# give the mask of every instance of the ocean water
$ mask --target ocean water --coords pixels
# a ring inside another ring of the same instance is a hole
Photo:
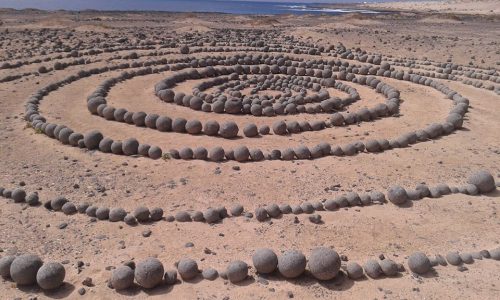
[[[233,14],[262,14],[266,15],[287,14],[331,14],[335,15],[353,12],[357,12],[367,14],[375,14],[380,12],[369,10],[351,9],[347,8],[337,9],[326,8],[318,3],[280,2],[233,1],[201,0],[52,0],[48,1],[26,0],[0,0],[0,7],[7,7],[20,9],[27,8],[33,8],[49,10],[56,10],[60,9],[69,10],[80,10],[93,9],[97,10],[146,11],[192,12],[213,12]],[[340,2],[358,2],[355,0],[345,0]]]

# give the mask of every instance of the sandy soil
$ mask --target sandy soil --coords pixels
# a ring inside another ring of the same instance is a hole
[[[307,254],[316,246],[330,246],[353,261],[363,263],[382,254],[402,264],[413,251],[423,251],[430,255],[452,251],[476,251],[498,247],[500,227],[498,214],[500,192],[474,197],[455,194],[436,199],[425,198],[405,208],[389,204],[345,209],[334,212],[320,212],[325,224],[315,226],[303,213],[295,224],[293,214],[264,223],[242,217],[225,219],[221,224],[161,222],[134,227],[103,221],[92,222],[85,214],[71,216],[0,200],[0,255],[29,252],[39,254],[46,261],[66,262],[66,285],[55,293],[45,293],[36,287],[18,288],[9,280],[0,281],[1,298],[136,299],[152,298],[193,299],[286,299],[292,293],[295,299],[496,299],[500,292],[500,261],[478,260],[461,273],[456,267],[437,267],[432,275],[417,278],[407,271],[396,278],[368,279],[357,281],[341,278],[321,284],[307,275],[295,280],[285,280],[276,274],[262,281],[251,268],[251,277],[238,286],[223,280],[198,280],[146,291],[139,289],[119,293],[107,287],[111,268],[131,259],[138,261],[149,256],[157,256],[168,269],[175,269],[174,262],[184,257],[195,258],[201,268],[212,267],[223,271],[230,260],[239,259],[251,264],[253,250],[268,246],[278,252],[294,248]],[[499,96],[491,91],[454,81],[440,80],[470,100],[471,106],[462,130],[436,140],[377,154],[362,153],[353,157],[327,157],[316,160],[294,161],[267,161],[252,163],[157,160],[112,155],[69,147],[27,128],[23,117],[25,100],[38,88],[90,67],[104,66],[113,53],[96,55],[101,61],[85,66],[71,66],[62,71],[53,71],[0,84],[0,186],[14,188],[24,181],[27,192],[38,191],[43,202],[62,194],[75,203],[88,202],[99,206],[122,207],[130,211],[141,205],[162,207],[167,215],[182,210],[203,210],[210,206],[241,204],[250,212],[260,205],[323,200],[348,192],[385,191],[392,183],[412,188],[418,183],[460,185],[473,170],[487,169],[500,181]],[[480,17],[437,18],[432,14],[397,14],[389,16],[252,17],[248,16],[165,14],[114,14],[91,12],[76,16],[70,13],[8,12],[0,13],[3,23],[0,30],[8,29],[7,40],[23,35],[23,29],[58,28],[61,36],[71,30],[86,40],[94,34],[121,32],[148,26],[172,32],[207,31],[223,28],[276,28],[306,40],[356,47],[398,58],[423,58],[444,62],[449,59],[459,64],[498,69],[500,58],[498,47],[499,21]],[[387,78],[383,80],[402,91],[401,115],[359,125],[298,134],[285,137],[270,135],[261,138],[229,140],[204,136],[160,132],[106,120],[88,113],[84,101],[100,82],[120,72],[110,72],[86,78],[65,86],[47,96],[39,107],[49,121],[62,123],[81,132],[96,128],[115,140],[132,136],[165,149],[186,146],[223,146],[229,148],[242,144],[267,151],[302,144],[311,146],[323,141],[339,144],[372,138],[390,138],[444,119],[452,103],[433,88]],[[271,118],[207,114],[159,101],[153,94],[153,86],[171,72],[133,78],[117,85],[109,93],[108,102],[117,107],[208,120],[234,120],[241,127],[250,122],[269,125],[278,119],[297,120],[328,119],[328,114],[285,116]],[[370,88],[350,83],[358,89],[362,99],[351,108],[369,107],[384,99]],[[36,71],[44,63],[0,70],[0,78],[11,74]],[[6,51],[20,45],[4,42],[0,50],[3,60],[13,62],[19,59],[6,58]],[[94,283],[82,297],[77,293],[86,277],[91,277]],[[180,91],[190,91],[194,81],[175,87]],[[456,13],[470,13],[464,7],[456,5]],[[142,237],[142,231],[152,230],[151,237]],[[86,265],[79,271],[75,264],[81,260]],[[57,227],[62,223],[67,223],[65,230]],[[436,3],[431,9],[442,9]],[[191,241],[195,247],[185,247]]]

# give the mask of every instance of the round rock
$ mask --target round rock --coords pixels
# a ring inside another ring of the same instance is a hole
[[[274,251],[270,249],[266,248],[262,248],[256,250],[252,257],[252,261],[255,268],[258,273],[265,274],[271,273],[275,271],[277,267],[278,263],[278,258]]]
[[[147,258],[137,264],[136,268],[134,273],[135,279],[139,285],[143,287],[148,289],[153,288],[162,282],[163,277],[164,273],[164,268],[162,264],[158,259],[154,258]]]
[[[288,250],[281,255],[278,259],[278,269],[281,274],[286,278],[295,278],[301,275],[305,271],[306,263],[306,259],[304,255],[300,252],[296,250]]]
[[[38,284],[42,289],[47,290],[52,290],[57,288],[62,285],[66,274],[65,269],[63,265],[57,262],[50,262],[44,264],[38,271],[36,276],[36,280]]]

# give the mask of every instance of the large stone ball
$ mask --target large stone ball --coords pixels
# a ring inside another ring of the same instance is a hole
[[[50,262],[42,265],[42,266],[38,271],[36,276],[36,280],[38,284],[42,289],[47,290],[52,290],[60,287],[63,283],[66,274],[65,269],[63,265],[57,262]]]
[[[157,130],[163,132],[167,132],[172,130],[172,119],[166,116],[161,116],[156,119],[155,127],[156,125]]]
[[[128,266],[121,266],[113,270],[110,281],[112,286],[115,290],[124,290],[132,286],[134,281],[134,270],[133,270]]]
[[[233,152],[234,156],[234,159],[239,162],[243,162],[248,160],[250,153],[247,147],[245,146],[239,146],[235,148]]]
[[[135,269],[134,276],[135,274],[135,279],[139,285],[143,287],[148,289],[153,288],[162,282],[163,277],[164,273],[164,268],[161,262],[158,259],[150,257],[138,263]]]
[[[272,126],[273,132],[278,135],[286,135],[287,133],[287,126],[285,122],[283,121],[276,121]]]
[[[224,160],[225,152],[223,148],[221,147],[214,147],[216,148],[212,148],[209,153],[208,156],[211,161],[218,162]]]
[[[85,133],[83,138],[84,144],[87,149],[92,150],[97,149],[99,146],[100,141],[104,138],[102,134],[98,131],[97,130],[93,130],[86,133]]]
[[[398,272],[398,267],[396,263],[392,260],[387,258],[385,259],[380,261],[379,264],[383,272],[386,276],[395,276]]]
[[[122,208],[114,208],[110,210],[109,215],[109,219],[112,223],[113,222],[123,221],[126,215],[127,215],[126,211]]]
[[[37,273],[43,264],[42,260],[36,255],[29,254],[25,254],[15,258],[10,267],[10,275],[13,280],[19,285],[31,285],[36,283],[36,279]]]
[[[17,188],[13,190],[11,194],[11,197],[16,203],[25,202],[26,197],[26,193],[24,189]]]
[[[364,273],[363,269],[358,263],[354,262],[348,262],[346,266],[346,271],[349,278],[354,280],[358,279],[362,277]]]
[[[389,188],[387,196],[388,196],[388,200],[392,202],[393,204],[400,205],[404,204],[408,199],[408,196],[406,190],[400,186],[391,186],[393,187]]]
[[[224,138],[228,138],[228,139],[236,137],[238,133],[239,129],[236,123],[232,121],[230,121],[222,124],[219,130],[219,135],[223,137]]]
[[[226,272],[227,277],[231,283],[237,283],[247,278],[248,274],[248,267],[246,263],[242,261],[238,260],[234,261],[232,261],[228,266]]]
[[[370,277],[375,279],[379,277],[379,276],[383,274],[383,272],[379,264],[376,260],[371,259],[367,261],[364,266],[365,273]]]
[[[321,280],[329,280],[335,277],[340,269],[341,264],[340,257],[337,252],[329,248],[325,247],[319,247],[312,250],[308,263],[309,269],[311,273],[316,279]]]
[[[179,260],[177,267],[179,274],[183,280],[190,280],[196,277],[199,273],[198,265],[197,264],[195,260],[187,258],[186,258]]]
[[[210,120],[206,122],[203,129],[204,134],[211,136],[214,136],[218,134],[220,127],[219,123],[216,121]]]
[[[416,252],[412,254],[411,254],[408,259],[408,265],[411,271],[418,274],[424,274],[430,271],[432,266],[429,259],[424,253],[420,252]]]
[[[12,263],[15,259],[17,257],[10,255],[9,255],[1,258],[0,259],[0,276],[2,276],[4,278],[10,278],[10,267]]]
[[[216,211],[218,210],[212,208],[208,208],[207,210],[203,212],[203,216],[206,222],[210,224],[213,223],[220,221],[220,218],[219,211]]]
[[[194,119],[187,121],[187,122],[185,126],[186,131],[190,134],[198,134],[202,132],[202,123],[198,120]]]
[[[488,171],[482,170],[481,170],[469,176],[467,182],[476,186],[478,189],[480,193],[489,193],[495,190],[496,188],[494,179],[492,175]]]
[[[306,259],[304,255],[300,251],[294,250],[288,250],[281,255],[278,259],[278,269],[281,274],[286,278],[295,278],[301,275],[305,271],[306,263]]]
[[[252,261],[255,268],[258,273],[266,274],[274,272],[276,270],[278,262],[278,258],[274,251],[270,249],[266,248],[260,248],[262,249],[257,249],[252,257]]]
[[[134,138],[128,138],[122,142],[122,150],[125,155],[134,155],[138,154],[138,152],[139,142]]]
[[[243,132],[246,137],[254,137],[258,135],[258,129],[256,125],[252,123],[250,124],[248,124],[244,127]]]

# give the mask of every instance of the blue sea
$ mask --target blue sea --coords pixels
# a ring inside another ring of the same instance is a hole
[[[288,14],[340,14],[354,12],[369,14],[374,14],[380,12],[369,10],[343,8],[335,9],[324,7],[324,3],[274,2],[238,1],[196,0],[52,0],[48,1],[26,0],[0,0],[0,7],[21,9],[26,8],[34,8],[48,10],[83,10],[92,9],[96,10],[123,11],[157,11],[180,12],[212,12],[234,14],[261,14],[265,15]],[[337,3],[344,3],[349,2],[356,3],[356,0],[341,0]],[[368,2],[375,2],[375,0],[368,0]],[[329,3],[335,3],[334,0]]]

